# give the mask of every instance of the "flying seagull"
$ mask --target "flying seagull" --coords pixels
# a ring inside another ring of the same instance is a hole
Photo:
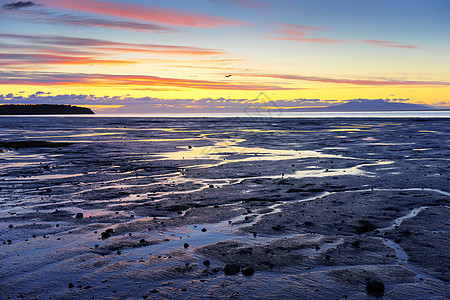
[[[233,76],[231,75],[225,75],[225,77],[228,77],[226,78]]]

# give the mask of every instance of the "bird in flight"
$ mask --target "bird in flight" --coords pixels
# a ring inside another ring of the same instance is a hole
[[[225,77],[228,77],[226,78],[233,76],[231,75],[225,75]]]

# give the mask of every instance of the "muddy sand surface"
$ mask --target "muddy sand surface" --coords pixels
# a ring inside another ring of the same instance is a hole
[[[2,299],[216,299],[220,298],[313,299],[450,299],[450,173],[450,119],[377,119],[187,118],[51,117],[0,117],[0,294]]]

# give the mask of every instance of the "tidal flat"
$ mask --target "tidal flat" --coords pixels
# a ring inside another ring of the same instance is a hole
[[[0,296],[6,299],[216,299],[220,298],[311,299],[450,299],[450,146],[450,118],[177,118],[121,117],[1,117],[0,122]]]

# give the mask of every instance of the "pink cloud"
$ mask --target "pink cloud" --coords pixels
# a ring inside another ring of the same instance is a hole
[[[411,45],[403,44],[396,42],[389,41],[373,40],[363,40],[364,43],[371,44],[376,46],[387,47],[401,48],[412,49],[422,49],[422,48],[417,46]]]
[[[369,44],[377,46],[410,49],[421,49],[423,48],[413,45],[409,45],[391,41],[373,40],[370,39],[353,41],[349,40],[342,40],[327,38],[320,37],[316,38],[310,36],[312,33],[320,31],[327,30],[326,28],[318,27],[313,27],[301,25],[294,24],[280,23],[274,23],[279,27],[277,32],[278,36],[267,36],[268,39],[293,41],[309,43],[331,44],[344,43],[362,43]]]
[[[294,41],[310,43],[331,44],[342,43],[346,42],[346,41],[320,37],[316,38],[309,37],[307,36],[314,32],[326,30],[326,28],[308,26],[295,24],[279,23],[274,23],[280,28],[277,32],[278,36],[271,36],[265,37],[269,39]]]
[[[113,3],[109,2],[93,0],[41,0],[40,2],[48,6],[73,11],[77,11],[101,15],[151,22],[176,26],[181,26],[205,28],[211,28],[221,26],[227,26],[242,25],[247,23],[227,18],[202,14],[194,13],[182,10],[170,9],[144,5],[126,4]]]
[[[324,77],[302,76],[295,75],[273,74],[235,74],[235,76],[247,76],[256,77],[271,78],[291,80],[318,82],[338,84],[362,85],[371,86],[436,86],[450,86],[450,82],[436,81],[419,81],[385,80],[378,80],[356,79],[340,79]]]

